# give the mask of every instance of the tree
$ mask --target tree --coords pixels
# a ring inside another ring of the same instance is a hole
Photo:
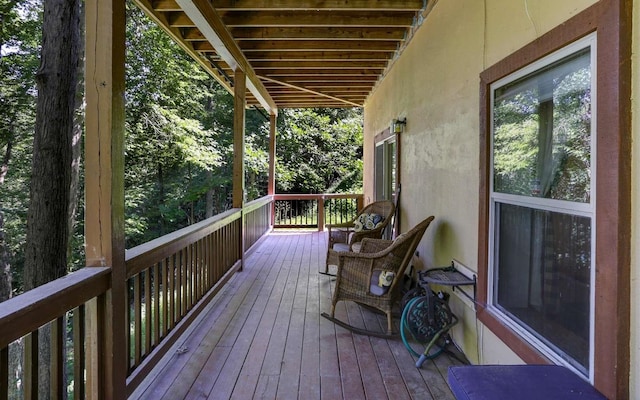
[[[40,67],[36,75],[38,90],[35,133],[34,138],[29,210],[27,220],[27,228],[25,266],[25,288],[30,289],[63,276],[66,272],[67,262],[69,193],[71,181],[72,138],[80,45],[79,26],[79,1],[44,0],[43,34]]]
[[[36,74],[38,93],[36,112],[29,208],[27,215],[27,230],[25,248],[24,282],[26,291],[65,275],[67,270],[67,253],[69,234],[69,208],[72,168],[72,139],[78,71],[80,40],[79,26],[80,4],[78,0],[44,0],[43,30],[40,66]],[[50,357],[48,329],[40,332],[43,337],[39,347],[40,357],[39,392],[49,393],[48,367]]]
[[[360,109],[287,109],[282,111],[277,150],[277,174],[276,179],[277,191],[281,193],[291,193],[360,192],[362,188],[362,115]]]

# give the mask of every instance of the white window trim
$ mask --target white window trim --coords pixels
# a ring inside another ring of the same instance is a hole
[[[597,112],[597,34],[594,32],[572,43],[501,79],[494,82],[490,85],[490,140],[489,221],[489,230],[487,306],[502,323],[509,327],[531,344],[554,363],[565,366],[581,376],[586,377],[593,385],[595,373],[594,363],[595,351],[595,316],[596,230],[596,160],[597,144],[596,140]],[[591,72],[591,153],[590,158],[591,164],[590,203],[581,203],[550,199],[545,199],[494,192],[493,150],[494,128],[494,117],[493,113],[494,95],[496,89],[539,70],[544,67],[590,46]],[[591,263],[590,306],[590,332],[588,376],[564,358],[552,348],[532,334],[516,321],[505,313],[494,303],[495,261],[496,231],[496,202],[581,216],[591,217]]]

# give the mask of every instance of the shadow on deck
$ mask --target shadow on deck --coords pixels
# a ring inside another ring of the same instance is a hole
[[[296,399],[454,399],[446,381],[447,367],[461,363],[445,354],[427,362],[419,370],[400,339],[391,340],[355,335],[320,317],[320,312],[330,310],[331,291],[334,283],[329,277],[318,274],[324,264],[326,248],[326,235],[321,232],[289,231],[274,231],[245,260],[244,270],[236,274],[207,307],[205,311],[130,398],[151,399]],[[358,326],[381,330],[386,326],[386,319],[361,308],[355,304],[340,302],[336,316]]]

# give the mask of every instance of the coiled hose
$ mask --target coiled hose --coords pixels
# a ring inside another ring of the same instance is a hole
[[[445,334],[458,322],[457,317],[451,313],[445,300],[438,299],[433,294],[430,299],[428,296],[420,296],[410,299],[406,304],[402,313],[400,325],[401,338],[405,346],[411,354],[417,357],[416,367],[420,368],[425,361],[439,356],[445,349],[437,344],[438,340]],[[424,351],[421,355],[415,351],[409,343],[406,333],[407,329],[414,339],[421,343],[427,343]],[[434,345],[438,347],[437,351],[430,353]],[[431,313],[429,318],[424,314]],[[431,311],[427,307],[433,307]],[[431,302],[435,304],[428,304]]]

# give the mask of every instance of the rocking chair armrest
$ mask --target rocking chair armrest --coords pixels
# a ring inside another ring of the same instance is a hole
[[[370,238],[366,237],[362,239],[362,245],[360,249],[360,253],[376,253],[381,251],[389,247],[393,242],[392,240],[388,240],[375,238]]]
[[[326,224],[325,227],[327,227],[329,230],[337,228],[354,228],[355,226],[354,220],[346,222],[335,224]]]
[[[351,239],[351,243],[359,242],[363,240],[365,238],[373,238],[378,239],[382,236],[382,232],[384,228],[385,227],[380,227],[369,230],[363,230],[355,232]]]
[[[370,280],[373,273],[373,267],[375,262],[368,257],[361,257],[356,253],[338,253],[339,259],[337,273],[336,286],[335,291],[339,292],[341,288],[348,288],[349,291],[357,290],[368,293]],[[353,255],[358,255],[354,257],[350,257]]]

